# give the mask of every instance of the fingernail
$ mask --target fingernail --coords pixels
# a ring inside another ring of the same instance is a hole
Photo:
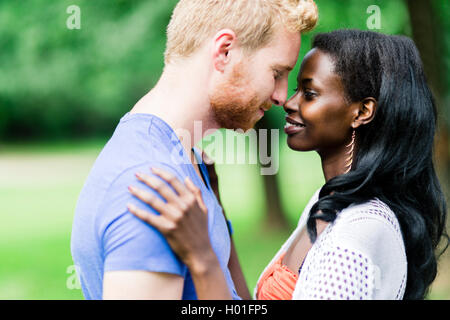
[[[141,178],[142,177],[142,173],[138,172],[134,175],[136,175],[136,177]]]
[[[127,208],[131,211],[133,211],[137,208],[132,204],[127,204]]]
[[[128,186],[129,191],[134,192],[136,189],[132,186]]]

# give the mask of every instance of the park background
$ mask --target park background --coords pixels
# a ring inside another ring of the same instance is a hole
[[[26,0],[20,1],[0,0],[0,299],[83,299],[82,294],[76,283],[70,249],[70,235],[74,210],[79,193],[93,163],[120,119],[156,82],[162,70],[165,41],[165,29],[176,0]],[[295,153],[287,148],[284,134],[280,134],[280,170],[276,176],[260,176],[258,165],[223,164],[217,166],[222,202],[235,230],[234,238],[248,284],[252,290],[261,271],[294,228],[309,197],[324,183],[319,158],[315,153]],[[442,183],[448,194],[450,163],[448,135],[450,124],[450,3],[446,0],[421,1],[409,0],[316,0],[321,14],[318,27],[303,37],[300,59],[296,69],[291,73],[289,95],[293,92],[301,59],[309,49],[312,36],[317,33],[343,28],[367,29],[374,24],[372,5],[379,6],[381,21],[379,32],[408,35],[415,40],[421,53],[429,80],[438,101],[440,129],[436,145],[436,162]],[[440,262],[438,275],[428,299],[450,299],[450,260],[448,250]],[[283,112],[280,108],[273,108],[257,128],[283,128]],[[67,24],[72,12],[66,10],[72,5],[80,7],[80,29],[70,29]]]

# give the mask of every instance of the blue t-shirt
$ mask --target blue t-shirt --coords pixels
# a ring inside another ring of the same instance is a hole
[[[207,185],[198,176],[178,138],[170,126],[158,117],[148,114],[132,114],[128,113],[123,116],[114,133],[98,157],[79,196],[74,217],[71,239],[71,251],[85,299],[102,299],[103,272],[119,270],[142,270],[175,274],[184,277],[183,299],[193,300],[197,298],[194,285],[188,269],[174,253],[161,233],[136,217],[128,211],[126,205],[130,203],[153,213],[158,214],[155,210],[133,197],[127,189],[130,184],[158,194],[135,178],[135,173],[140,172],[151,174],[150,167],[161,168],[176,175],[182,182],[188,176],[201,191],[203,199],[208,209],[208,225],[211,244],[217,256],[234,299],[240,299],[236,292],[228,267],[230,252],[230,239],[226,222],[219,204],[209,184],[209,179],[205,165],[201,163],[200,168]]]

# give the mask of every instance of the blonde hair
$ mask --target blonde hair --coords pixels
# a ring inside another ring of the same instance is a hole
[[[167,42],[165,54],[166,65],[176,58],[187,57],[196,51],[210,37],[222,29],[228,28],[234,31],[241,46],[244,50],[252,51],[262,47],[271,40],[275,30],[280,25],[293,32],[305,32],[314,28],[318,19],[318,9],[313,0],[180,0],[173,13],[167,29]]]

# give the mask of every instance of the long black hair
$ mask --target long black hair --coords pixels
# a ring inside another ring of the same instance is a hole
[[[396,215],[401,228],[405,246],[408,265],[407,281],[404,299],[423,299],[436,276],[438,255],[436,251],[442,237],[447,239],[444,251],[448,245],[448,236],[445,230],[446,215],[447,209],[444,195],[437,177],[433,162],[433,144],[437,123],[437,112],[434,99],[427,83],[419,53],[413,41],[407,37],[386,35],[374,32],[355,30],[340,30],[329,33],[319,34],[313,39],[313,47],[329,55],[334,62],[335,72],[342,79],[348,100],[355,103],[369,97],[376,98],[378,105],[375,116],[369,124],[359,127],[356,131],[356,147],[352,169],[347,173],[329,180],[321,189],[318,202],[312,207],[307,225],[309,235],[312,241],[317,240],[316,220],[320,219],[329,222],[335,221],[338,212],[354,203],[358,205],[376,197],[388,205]]]

